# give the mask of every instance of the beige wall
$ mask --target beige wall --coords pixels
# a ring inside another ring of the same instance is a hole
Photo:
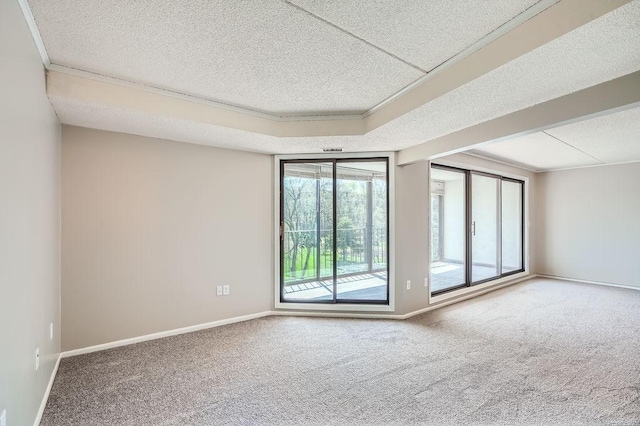
[[[640,163],[542,173],[539,177],[538,202],[539,228],[544,230],[538,254],[539,262],[538,273],[576,279],[640,287],[640,187]]]
[[[16,0],[0,1],[0,411],[7,409],[7,425],[26,425],[33,424],[60,350],[60,125],[46,96],[44,67]],[[39,346],[41,355],[40,368],[35,372],[35,351]],[[54,340],[49,340],[49,325],[54,322]]]
[[[273,159],[269,156],[67,126],[63,126],[63,295],[63,350],[70,350],[272,309],[274,288],[273,267],[276,257],[273,248]],[[377,315],[403,314],[430,306],[424,280],[428,276],[429,230],[428,164],[423,162],[396,168],[395,196],[396,262],[394,274],[396,305],[394,311]],[[467,165],[476,165],[532,177],[526,172],[466,156],[448,158]],[[215,297],[215,286],[231,284],[231,296]],[[412,280],[412,289],[406,290],[406,280]]]
[[[62,219],[62,295],[63,351],[269,310],[272,299],[273,266],[272,239],[272,157],[263,155],[82,128],[63,126]],[[216,285],[230,285],[230,296],[216,296]]]
[[[403,314],[427,307],[428,303],[428,287],[424,287],[424,280],[429,274],[429,224],[428,220],[429,210],[429,168],[427,162],[422,162],[396,168],[396,249],[395,253],[396,265],[396,314]],[[411,289],[407,291],[406,284],[407,279],[411,281]]]

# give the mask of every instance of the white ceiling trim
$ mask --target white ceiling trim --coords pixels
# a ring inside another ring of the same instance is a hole
[[[626,161],[609,163],[605,163],[589,165],[574,166],[570,167],[560,168],[556,168],[540,170],[535,173],[540,173],[551,172],[571,170],[579,169],[594,168],[599,167],[616,166],[620,165],[640,163],[640,160],[629,160],[631,161]]]
[[[38,29],[33,15],[27,0],[17,0],[33,38],[44,65],[48,69],[51,64],[50,58],[47,53],[40,33]]]
[[[365,112],[359,114],[347,113],[282,115],[183,94],[164,89],[127,81],[54,64],[50,62],[33,16],[26,0],[18,0],[22,9],[46,68],[50,70],[126,87],[177,99],[207,105],[218,110],[226,110],[247,116],[265,119],[276,123],[301,121],[305,123],[322,121],[328,124],[335,121],[345,121],[351,123],[364,120],[365,133],[372,130],[429,101],[484,74],[489,71],[534,49],[626,3],[631,0],[613,0],[605,3],[600,0],[554,0],[543,0],[437,67],[424,76]],[[343,124],[337,127],[352,129],[344,134],[358,134],[362,125],[347,125]],[[317,135],[336,135],[335,130],[324,133],[320,131]],[[475,66],[479,60],[486,64],[482,67]],[[528,39],[528,43],[523,43],[523,36]],[[443,73],[449,69],[452,73]],[[296,132],[291,136],[300,136]],[[459,71],[466,68],[466,72]]]

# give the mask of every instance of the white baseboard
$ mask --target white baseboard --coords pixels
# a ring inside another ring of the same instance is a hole
[[[293,316],[316,317],[347,318],[380,319],[402,320],[446,306],[472,298],[511,285],[534,278],[539,275],[532,274],[527,276],[494,286],[453,299],[404,314],[360,313],[337,312],[283,311],[267,311],[215,321],[207,323],[160,332],[83,348],[62,352],[59,357],[64,358],[128,345],[137,343],[221,326],[269,316]]]
[[[566,277],[550,275],[542,274],[538,274],[538,277],[559,280],[597,285],[612,287],[622,288],[636,290],[640,290],[640,287],[630,286],[610,283],[595,281],[591,281],[587,280],[570,278]]]
[[[403,319],[407,319],[411,317],[444,307],[449,305],[467,300],[490,292],[528,280],[538,277],[536,274],[532,274],[494,286],[483,289],[479,291],[466,294],[464,296],[457,298],[449,299],[445,301],[402,315]]]
[[[265,317],[271,315],[270,310],[258,313],[235,317],[176,329],[160,332],[145,335],[97,345],[68,351],[62,352],[61,357],[63,358],[90,353],[113,348],[166,337],[192,332],[250,320]]]
[[[260,318],[270,316],[290,316],[348,318],[381,319],[402,320],[482,295],[495,290],[534,278],[540,275],[533,274],[528,276],[517,279],[488,288],[418,310],[403,314],[350,313],[344,312],[333,312],[267,311],[210,322],[136,337],[63,352],[59,354],[35,421],[34,426],[38,426],[41,420],[60,362],[61,358],[65,358],[133,344],[137,343],[221,326]],[[563,279],[558,277],[544,276],[550,278]]]
[[[59,354],[51,374],[50,379],[44,394],[37,414],[34,422],[34,426],[39,426],[50,394],[57,372],[62,356]]]

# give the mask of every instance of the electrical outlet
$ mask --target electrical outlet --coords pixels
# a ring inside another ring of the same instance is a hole
[[[407,290],[410,290],[411,288],[411,281],[409,280],[407,280],[406,284]]]
[[[217,286],[216,291],[216,295],[218,296],[222,296],[223,294],[223,287],[221,286]]]
[[[40,352],[39,348],[37,348],[35,354],[35,370],[37,371],[39,367],[40,359]]]
[[[425,278],[424,281],[424,286],[427,287],[428,287],[429,283],[429,282],[428,278]]]
[[[228,285],[224,285],[223,288],[223,295],[229,295],[230,290],[230,286]]]
[[[54,328],[53,323],[50,323],[49,332],[49,337],[50,341],[53,340],[54,334]]]
[[[0,426],[6,426],[6,410],[3,410],[1,414],[0,415]]]

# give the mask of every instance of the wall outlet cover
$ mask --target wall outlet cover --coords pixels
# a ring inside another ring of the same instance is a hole
[[[223,294],[223,287],[221,286],[217,286],[216,289],[216,295],[218,296],[222,296]]]
[[[228,285],[224,285],[223,288],[223,295],[229,295],[230,290],[230,286]]]
[[[406,282],[407,290],[411,289],[411,281],[409,280]]]
[[[40,352],[39,348],[37,348],[35,354],[35,370],[37,371],[39,367],[40,357]]]
[[[51,340],[53,340],[54,332],[54,328],[53,323],[50,323],[49,338]]]

